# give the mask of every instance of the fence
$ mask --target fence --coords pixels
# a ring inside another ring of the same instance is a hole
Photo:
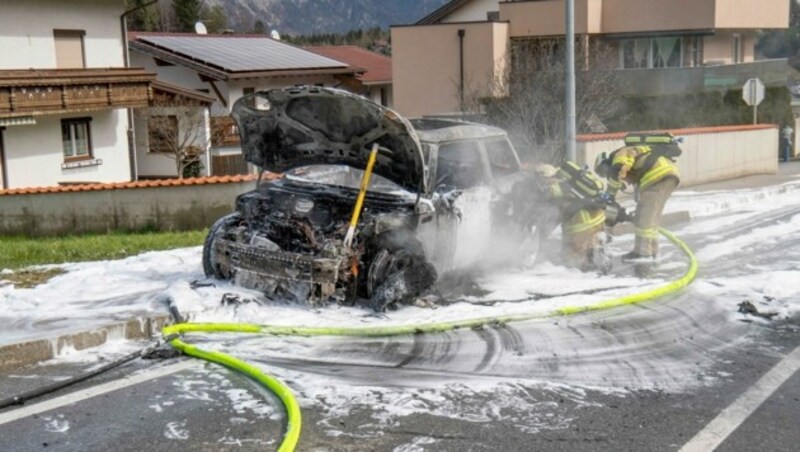
[[[757,174],[776,174],[778,169],[778,127],[773,125],[744,125],[670,130],[674,135],[684,137],[685,141],[681,146],[684,154],[677,160],[681,175],[681,186],[687,186]],[[581,163],[593,164],[597,155],[603,152],[610,152],[623,146],[625,133],[582,135],[578,138],[577,160]]]
[[[239,175],[248,174],[248,165],[242,153],[236,154],[212,156],[212,176]]]
[[[254,177],[250,176],[221,177],[144,181],[116,184],[101,184],[9,190],[0,191],[0,234],[53,235],[76,233],[150,229],[161,230],[195,230],[210,226],[217,218],[233,211],[236,196],[254,188]]]

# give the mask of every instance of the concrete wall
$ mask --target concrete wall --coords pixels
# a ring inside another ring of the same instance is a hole
[[[503,73],[508,45],[508,23],[484,22],[392,28],[393,60],[393,96],[395,109],[405,116],[418,116],[427,114],[459,112],[460,108],[458,93],[460,76],[459,45],[458,29],[464,29],[464,69],[465,91],[475,94],[485,90],[491,79]]]
[[[781,28],[789,28],[790,2],[781,0],[715,0],[715,20],[716,28],[738,29],[745,28],[758,29]]]
[[[84,30],[84,52],[87,67],[123,67],[123,42],[119,16],[124,12],[124,0],[88,0],[63,2],[63,0],[3,0],[0,4],[0,69],[26,69],[31,68],[50,69],[56,67],[55,51],[53,29]]]
[[[575,33],[628,33],[659,32],[671,30],[742,29],[787,28],[789,20],[789,2],[783,0],[575,0]],[[510,37],[564,35],[564,0],[538,0],[530,1],[500,2],[500,19],[510,21]]]
[[[741,43],[743,51],[743,62],[751,62],[755,60],[755,46],[757,38],[756,32],[751,30],[743,30],[739,31],[719,31],[713,35],[704,37],[703,41],[703,60],[705,65],[729,64],[733,64],[733,38],[734,34],[739,34],[741,38]]]
[[[4,139],[9,188],[56,185],[61,182],[118,182],[131,180],[126,131],[127,117],[127,109],[117,109],[90,113],[84,113],[42,116],[36,118],[37,125],[8,127],[4,132]],[[100,164],[86,167],[62,169],[64,158],[61,129],[61,119],[88,116],[92,118],[90,126],[93,158],[103,160]]]
[[[114,230],[135,230],[145,228],[155,228],[159,230],[190,230],[208,227],[218,218],[233,211],[235,196],[255,188],[255,182],[249,182],[140,188],[36,194],[0,195],[0,234],[51,235],[88,232],[104,232]]]
[[[546,36],[565,35],[565,6],[563,0],[542,0],[537,1],[500,3],[500,20],[510,21],[509,37]],[[589,11],[595,14],[602,12],[602,7],[598,8],[596,4],[600,0],[575,0],[575,32],[579,34],[600,33],[600,18],[596,16],[589,18]]]
[[[683,153],[678,159],[678,164],[681,174],[681,186],[688,186],[756,174],[776,174],[778,169],[777,153],[779,136],[777,127],[759,125],[695,129],[673,130],[673,134],[684,137],[685,141],[681,146]],[[584,135],[579,138],[577,153],[579,163],[593,166],[596,156],[603,152],[611,152],[623,146],[623,134],[605,134],[603,135]]]

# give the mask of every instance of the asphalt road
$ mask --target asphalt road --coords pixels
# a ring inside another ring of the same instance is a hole
[[[268,368],[294,388],[302,405],[304,420],[299,450],[384,450],[405,451],[428,450],[708,450],[741,451],[764,450],[797,450],[800,434],[800,317],[768,321],[735,315],[736,304],[745,296],[738,290],[708,292],[716,285],[699,283],[677,296],[647,304],[563,319],[528,322],[474,331],[391,339],[307,339],[223,338],[207,346],[226,348],[238,356]],[[214,365],[178,358],[162,361],[139,361],[26,406],[23,410],[0,410],[0,450],[271,450],[279,441],[283,418],[277,401],[244,378]],[[695,249],[728,242],[737,249],[703,266],[700,281],[743,276],[763,268],[788,271],[800,261],[800,235],[778,240],[769,236],[768,227],[791,221],[800,211],[792,205],[752,214],[726,214],[691,223],[681,234]],[[64,363],[23,369],[0,376],[0,398],[82,371],[98,363]],[[758,242],[742,245],[739,237],[764,232]]]

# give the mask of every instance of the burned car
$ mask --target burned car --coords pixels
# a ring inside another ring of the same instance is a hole
[[[265,292],[269,297],[290,298],[314,304],[363,302],[380,311],[399,302],[410,302],[433,286],[439,274],[481,259],[491,236],[509,236],[502,228],[523,223],[506,221],[515,208],[499,200],[521,176],[519,159],[502,129],[455,121],[425,119],[408,121],[395,112],[356,95],[336,89],[317,87],[295,87],[254,93],[237,100],[231,113],[238,126],[245,160],[263,170],[282,174],[279,178],[260,182],[254,190],[237,197],[236,212],[218,220],[211,228],[202,251],[205,275],[232,280],[235,284]],[[376,150],[369,189],[363,193],[363,203],[358,200],[372,148]],[[354,228],[353,241],[345,240],[351,224]],[[512,228],[524,235],[531,231],[516,226]]]

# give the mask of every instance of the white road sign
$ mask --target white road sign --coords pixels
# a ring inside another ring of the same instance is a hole
[[[763,101],[765,94],[765,88],[762,82],[757,78],[751,78],[746,81],[743,87],[743,100],[750,106],[757,106]]]

